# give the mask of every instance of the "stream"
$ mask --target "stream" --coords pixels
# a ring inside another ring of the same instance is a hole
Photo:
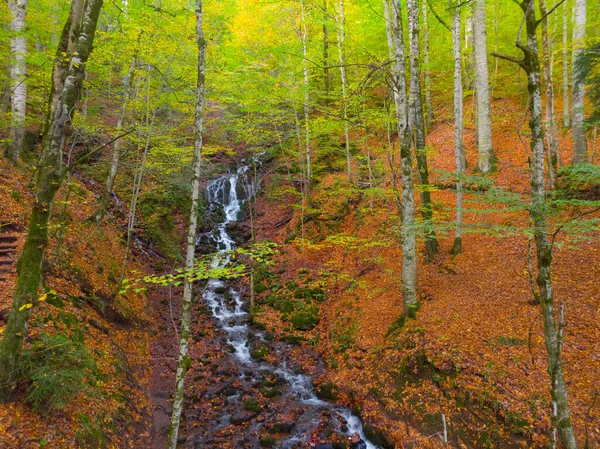
[[[271,412],[277,419],[277,414],[292,411],[294,418],[286,425],[281,437],[274,447],[285,449],[291,448],[308,447],[311,435],[315,432],[325,416],[332,432],[348,436],[355,432],[359,433],[370,449],[378,448],[365,438],[360,420],[347,408],[321,400],[315,394],[311,377],[290,366],[284,354],[287,344],[279,342],[275,349],[280,361],[277,366],[251,358],[251,341],[266,342],[266,333],[249,325],[250,318],[240,293],[220,280],[212,278],[204,291],[203,298],[218,328],[223,331],[231,353],[229,357],[233,367],[233,376],[237,382],[243,384],[241,391],[255,391],[258,383],[267,376],[273,376],[278,379],[278,395]],[[229,256],[226,252],[236,248],[234,240],[228,233],[228,224],[242,219],[245,200],[255,187],[246,175],[248,167],[244,166],[211,182],[206,188],[210,210],[222,210],[221,221],[211,233],[213,242],[219,251],[213,263],[217,265],[229,263]],[[251,447],[259,447],[256,435],[267,435],[268,418],[249,417],[244,410],[243,394],[239,390],[227,397],[227,407],[223,407],[218,419],[203,424],[202,435],[195,434],[196,447],[220,447],[214,443],[210,445],[210,435],[230,425],[244,423],[237,437],[244,436]]]

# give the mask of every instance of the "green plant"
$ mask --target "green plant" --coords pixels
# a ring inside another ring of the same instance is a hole
[[[57,409],[64,408],[71,397],[78,393],[88,391],[93,387],[96,381],[101,379],[102,375],[84,342],[81,334],[73,333],[72,339],[62,334],[51,336],[43,332],[38,340],[23,351],[22,360],[22,376],[27,382],[27,399],[37,410],[44,404],[50,409]]]

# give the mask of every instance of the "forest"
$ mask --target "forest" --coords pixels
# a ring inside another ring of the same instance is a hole
[[[102,449],[297,448],[344,449],[479,448],[600,449],[600,181],[597,129],[600,115],[600,1],[589,0],[0,0],[0,449]]]

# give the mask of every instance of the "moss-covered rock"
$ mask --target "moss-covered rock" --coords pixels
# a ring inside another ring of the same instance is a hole
[[[253,399],[250,399],[244,403],[244,409],[247,411],[256,412],[254,413],[259,413],[262,411],[262,407],[256,399],[252,398]]]
[[[319,399],[326,400],[335,400],[337,396],[337,386],[332,382],[327,382],[316,387],[316,394]]]
[[[292,326],[295,330],[299,330],[306,331],[314,329],[319,322],[318,310],[316,307],[308,306],[295,312],[291,317]]]
[[[260,446],[263,447],[274,447],[276,443],[276,439],[270,436],[263,436],[259,441]]]

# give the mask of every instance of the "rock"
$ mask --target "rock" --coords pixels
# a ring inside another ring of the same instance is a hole
[[[239,425],[251,419],[255,416],[255,414],[249,411],[245,410],[237,412],[230,418],[230,422],[235,425]]]
[[[238,392],[235,388],[231,387],[227,388],[223,391],[223,395],[228,396],[228,397],[236,395]]]
[[[187,440],[187,436],[182,434],[179,434],[177,439],[177,443],[179,444],[183,444]]]
[[[227,289],[227,288],[223,286],[219,286],[215,288],[214,291],[217,294],[222,294],[226,293]]]

